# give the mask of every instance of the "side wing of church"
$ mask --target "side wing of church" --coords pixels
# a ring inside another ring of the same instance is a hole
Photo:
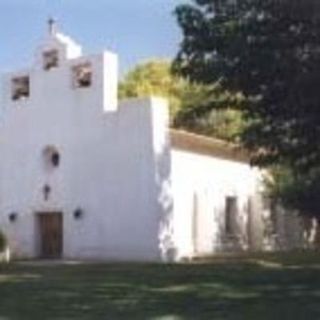
[[[12,256],[20,258],[53,258],[140,261],[176,260],[231,250],[263,250],[264,211],[261,200],[262,172],[249,166],[245,155],[218,141],[178,131],[169,130],[167,101],[159,98],[134,99],[118,102],[117,94],[118,78],[118,60],[115,54],[108,52],[90,56],[83,56],[81,47],[67,36],[52,30],[36,51],[34,62],[30,68],[2,76],[0,103],[0,228],[7,236]]]

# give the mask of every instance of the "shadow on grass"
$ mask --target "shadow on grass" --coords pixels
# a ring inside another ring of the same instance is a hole
[[[14,265],[2,266],[0,270],[0,319],[150,319],[161,320],[210,319],[320,319],[320,277],[316,269],[303,266],[297,269],[286,266],[265,265],[248,260],[239,262],[235,261],[220,262],[216,264],[162,265],[122,264],[59,266],[43,267]]]

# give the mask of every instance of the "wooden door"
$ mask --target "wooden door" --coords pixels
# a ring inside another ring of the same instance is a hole
[[[62,256],[63,240],[63,226],[62,213],[39,213],[38,215],[40,236],[40,257],[50,259],[60,258]]]

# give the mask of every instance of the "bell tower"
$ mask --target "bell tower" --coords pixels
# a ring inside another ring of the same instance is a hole
[[[87,55],[83,55],[81,46],[69,36],[64,34],[58,30],[56,22],[53,18],[49,18],[47,22],[47,31],[43,40],[37,48],[33,65],[26,69],[4,75],[3,82],[3,104],[5,109],[15,112],[20,112],[22,109],[30,111],[30,107],[39,109],[46,108],[56,112],[61,108],[61,112],[65,113],[69,111],[73,108],[78,111],[82,107],[88,112],[113,112],[117,110],[118,102],[117,98],[118,80],[118,64],[117,55],[111,52],[105,51],[99,54]]]

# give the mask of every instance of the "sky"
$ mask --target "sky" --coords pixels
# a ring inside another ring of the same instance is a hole
[[[52,15],[57,21],[58,30],[70,36],[82,45],[85,53],[98,53],[105,49],[113,51],[119,55],[120,63],[120,74],[124,74],[137,63],[152,58],[172,58],[178,50],[181,35],[173,14],[175,6],[186,1],[178,0],[70,0],[0,0],[0,72],[13,71],[31,64],[35,50],[47,31],[47,19]]]

